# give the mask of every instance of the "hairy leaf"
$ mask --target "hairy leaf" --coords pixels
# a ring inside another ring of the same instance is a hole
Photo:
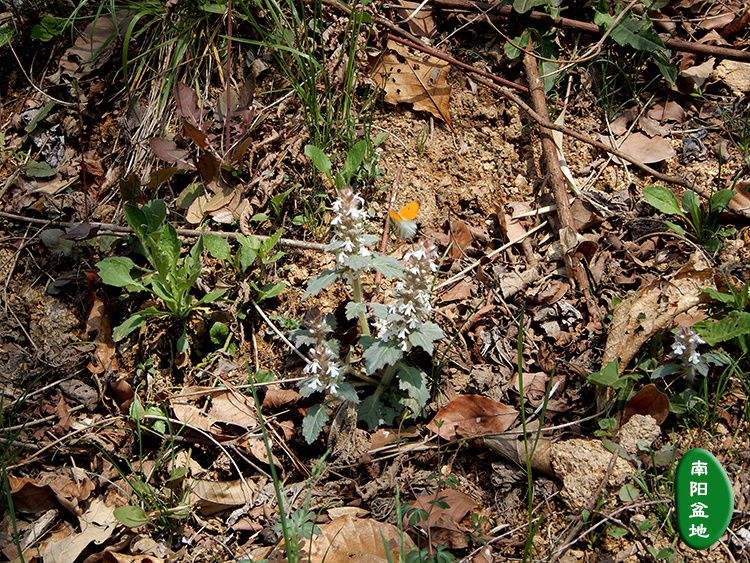
[[[380,340],[374,340],[370,346],[365,350],[363,356],[365,360],[365,366],[367,375],[372,375],[378,370],[390,365],[393,365],[403,357],[403,352],[398,344],[390,342],[384,342]]]
[[[334,270],[327,270],[311,279],[308,283],[307,289],[301,299],[305,299],[310,296],[314,296],[327,287],[340,277],[343,272],[339,268]]]
[[[302,428],[303,436],[308,444],[312,444],[317,439],[328,419],[327,407],[322,404],[316,404],[310,408],[303,419]]]

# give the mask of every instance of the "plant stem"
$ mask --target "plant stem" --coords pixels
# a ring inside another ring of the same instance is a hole
[[[386,369],[381,380],[376,389],[374,395],[374,402],[377,403],[382,395],[385,391],[390,385],[396,373],[396,365],[389,365]]]
[[[352,277],[352,283],[354,294],[354,301],[357,303],[363,303],[361,282],[358,274]],[[371,334],[369,327],[367,323],[366,316],[364,312],[360,312],[360,321],[362,333],[365,336],[370,336]]]

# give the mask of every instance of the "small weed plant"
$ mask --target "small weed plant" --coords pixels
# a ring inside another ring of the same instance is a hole
[[[267,299],[278,296],[286,287],[285,282],[271,283],[265,283],[267,267],[275,263],[284,256],[283,252],[276,249],[283,231],[279,229],[271,236],[263,240],[251,235],[246,236],[238,232],[236,236],[240,245],[239,249],[233,256],[231,247],[227,240],[215,234],[206,234],[204,238],[205,246],[211,256],[231,266],[236,274],[247,281],[255,293],[255,301],[259,303]]]
[[[201,272],[204,244],[202,235],[185,256],[180,256],[182,244],[175,228],[166,221],[166,207],[163,200],[153,200],[140,208],[130,205],[124,207],[126,219],[138,239],[138,250],[146,259],[153,270],[138,267],[130,258],[122,256],[105,258],[96,265],[103,283],[124,289],[126,293],[146,291],[151,293],[161,301],[161,306],[150,306],[136,312],[113,330],[113,340],[120,341],[139,328],[150,318],[164,316],[174,317],[183,323],[183,332],[178,344],[178,352],[184,352],[188,347],[184,324],[192,312],[220,298],[225,290],[213,291],[198,299],[191,293]]]
[[[303,435],[308,442],[315,441],[328,419],[326,401],[341,400],[359,403],[358,418],[373,430],[381,424],[391,424],[397,415],[405,410],[418,415],[429,398],[428,379],[424,372],[409,362],[409,353],[416,348],[432,355],[435,342],[443,337],[443,331],[431,320],[430,288],[435,274],[437,251],[431,242],[418,242],[404,255],[403,263],[391,257],[377,254],[371,249],[379,237],[365,232],[364,200],[345,184],[333,204],[334,217],[331,222],[334,235],[326,248],[336,256],[335,268],[320,274],[309,282],[305,297],[315,295],[332,284],[342,282],[351,287],[351,300],[345,306],[347,318],[359,321],[362,334],[359,344],[364,362],[364,373],[349,361],[352,351],[342,360],[339,342],[329,336],[335,327],[332,318],[318,313],[308,314],[306,328],[291,333],[298,346],[309,346],[311,362],[304,368],[305,379],[299,383],[302,396],[322,394],[326,400],[310,408],[303,422]],[[362,287],[362,276],[372,270],[395,279],[390,304],[365,302]],[[355,386],[345,379],[347,373],[357,375],[368,384],[376,384],[376,389],[360,403]],[[341,173],[337,173],[334,183],[344,182],[359,165],[363,152],[353,155],[351,151]],[[313,162],[318,169],[331,176],[330,161],[318,149],[308,146],[305,152],[314,155]]]
[[[680,224],[666,220],[667,226],[677,233],[686,236],[697,243],[703,245],[708,252],[715,252],[721,248],[722,240],[733,233],[733,228],[722,226],[719,221],[721,213],[726,209],[735,192],[730,189],[724,189],[714,192],[707,202],[701,203],[697,194],[691,190],[686,191],[683,196],[681,208],[676,197],[672,191],[662,186],[649,186],[643,190],[644,197],[649,204],[661,212],[676,218]]]

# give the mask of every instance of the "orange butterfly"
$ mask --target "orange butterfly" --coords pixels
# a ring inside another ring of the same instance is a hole
[[[408,239],[412,238],[416,234],[417,228],[416,217],[420,208],[419,202],[413,201],[408,203],[398,211],[389,210],[389,214],[393,225],[398,234],[401,238]]]

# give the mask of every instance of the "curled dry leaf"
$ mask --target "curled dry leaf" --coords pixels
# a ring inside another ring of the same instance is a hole
[[[423,509],[428,515],[427,519],[418,523],[416,526],[430,531],[434,543],[446,545],[452,548],[460,549],[467,546],[465,528],[460,524],[467,514],[476,507],[475,501],[465,493],[452,489],[446,489],[435,493],[421,496],[416,499],[413,504],[414,508]],[[404,526],[408,525],[409,516],[404,516]]]
[[[644,387],[628,400],[623,413],[621,423],[624,425],[632,416],[637,414],[650,416],[656,420],[657,424],[661,425],[667,417],[669,413],[669,398],[663,393],[653,384],[649,384]]]
[[[676,316],[702,303],[702,291],[706,288],[717,289],[715,280],[716,272],[705,263],[700,254],[696,252],[687,264],[670,279],[658,279],[639,289],[635,295],[620,302],[615,308],[602,362],[603,367],[615,359],[619,360],[619,370],[622,372],[644,343],[657,331],[670,325]]]
[[[444,439],[451,440],[458,438],[468,438],[488,434],[500,433],[508,429],[513,423],[518,413],[514,408],[480,395],[462,395],[451,401],[439,410],[427,427]]]
[[[449,64],[437,58],[423,53],[417,54],[395,41],[388,41],[388,50],[373,71],[373,78],[385,92],[384,102],[393,104],[410,103],[416,111],[426,111],[445,122],[453,129],[449,106],[451,89],[447,82]]]
[[[312,563],[350,563],[354,561],[365,563],[384,563],[398,560],[402,544],[406,554],[415,548],[414,542],[394,525],[370,519],[363,519],[345,516],[320,527],[321,534],[314,537],[310,548],[307,539],[302,544],[300,560]]]

